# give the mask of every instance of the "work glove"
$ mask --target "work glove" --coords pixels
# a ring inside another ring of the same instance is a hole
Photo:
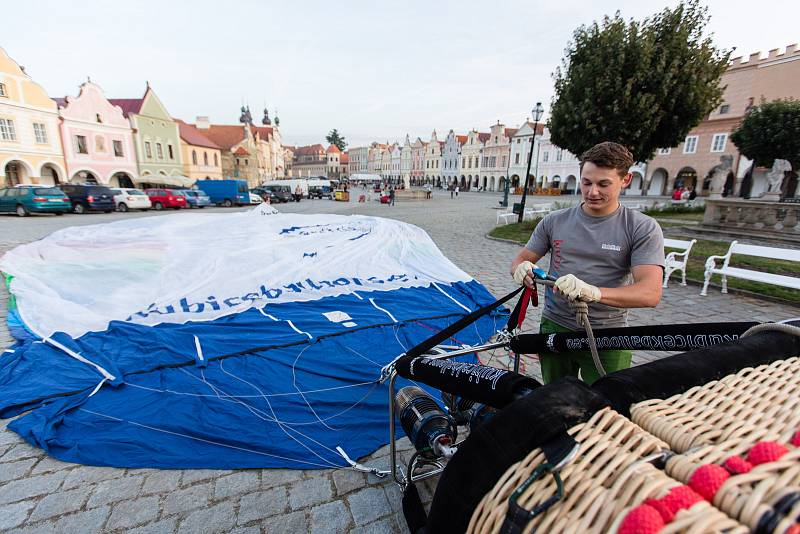
[[[601,297],[601,292],[598,288],[583,281],[571,274],[567,274],[558,278],[555,283],[555,288],[571,301],[578,300],[589,303],[599,301]]]
[[[532,269],[534,268],[534,264],[529,261],[522,261],[517,267],[514,272],[513,277],[516,282],[521,285],[525,285],[525,278],[528,274],[532,277]]]

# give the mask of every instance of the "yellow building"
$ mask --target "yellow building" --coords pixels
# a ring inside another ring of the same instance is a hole
[[[32,80],[24,70],[0,48],[0,187],[29,183],[38,184],[55,184],[68,181],[65,170],[65,165],[59,129],[58,109],[56,102],[49,98],[43,88]]]
[[[188,124],[178,119],[174,119],[179,127],[184,172],[185,176],[193,180],[211,179],[216,180],[223,178],[221,148],[198,130],[194,125]]]

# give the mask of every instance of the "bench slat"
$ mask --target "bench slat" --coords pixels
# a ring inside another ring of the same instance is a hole
[[[748,245],[736,243],[731,249],[732,254],[738,254],[783,260],[800,262],[800,250],[787,249],[771,247],[767,247],[752,245]]]
[[[664,243],[665,248],[674,248],[681,249],[685,250],[687,248],[691,245],[691,241],[673,239],[665,238]]]
[[[796,278],[788,276],[762,272],[732,267],[713,269],[711,273],[720,274],[753,281],[766,283],[796,289],[800,289],[800,278]]]

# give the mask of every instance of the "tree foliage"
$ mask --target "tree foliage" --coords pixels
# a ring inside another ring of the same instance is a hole
[[[762,101],[759,106],[751,109],[735,132],[731,135],[731,139],[742,154],[755,162],[757,166],[771,167],[775,159],[784,159],[790,162],[795,172],[800,172],[800,100],[790,100]]]
[[[347,144],[345,138],[339,134],[337,128],[333,128],[326,137],[327,142],[338,147],[343,152],[346,148]]]
[[[703,35],[709,19],[706,8],[700,6],[697,0],[689,0],[672,9],[668,8],[642,22],[622,20],[620,13],[576,30],[565,52],[562,64],[554,73],[555,91],[549,124],[553,143],[578,155],[601,141],[615,141],[628,147],[637,161],[648,161],[657,148],[675,146],[720,103],[723,90],[719,82],[728,65],[730,52],[715,48],[710,38]]]

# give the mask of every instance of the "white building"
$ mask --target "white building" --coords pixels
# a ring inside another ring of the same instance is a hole
[[[461,146],[461,166],[460,164],[461,183],[466,183],[466,190],[479,188],[480,174],[480,160],[485,142],[489,139],[490,133],[480,133],[475,130],[471,130],[467,136],[467,141]]]
[[[527,168],[528,159],[530,155],[530,145],[534,127],[534,123],[526,122],[522,124],[513,137],[511,142],[509,176],[511,177],[511,182],[510,186],[512,192],[518,188],[524,187],[525,175]],[[533,159],[531,165],[529,183],[534,183],[533,177],[535,176],[536,166],[537,151],[544,125],[541,123],[535,126],[537,130],[536,143],[534,146]]]
[[[402,149],[399,143],[395,143],[392,147],[391,152],[391,162],[390,177],[393,183],[398,184],[400,183],[401,179],[402,153]]]
[[[441,171],[443,142],[439,141],[435,130],[433,130],[430,140],[425,150],[425,167],[424,171],[426,181],[435,184],[437,187],[442,185],[442,175]]]
[[[411,182],[412,160],[412,147],[409,136],[407,133],[402,149],[401,156],[401,177],[407,188],[410,187]]]
[[[349,149],[348,154],[349,154],[348,169],[350,175],[355,174],[368,174],[369,151],[369,147],[356,147]]]
[[[448,186],[454,182],[458,182],[460,174],[459,174],[461,155],[461,148],[467,140],[467,135],[456,135],[451,128],[444,143],[442,151],[442,175],[444,183]],[[466,183],[461,183],[460,187],[466,189]]]

